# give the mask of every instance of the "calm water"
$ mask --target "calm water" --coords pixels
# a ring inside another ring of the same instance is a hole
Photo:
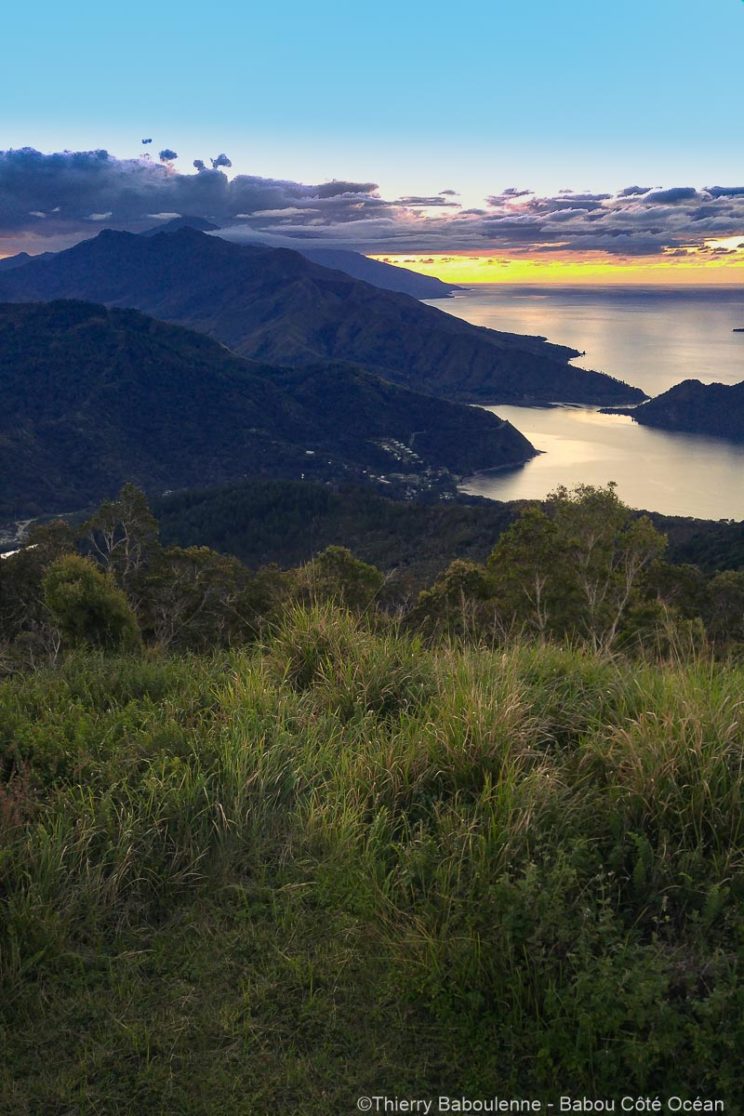
[[[611,373],[655,396],[686,377],[733,384],[744,379],[744,334],[732,334],[733,327],[744,327],[744,291],[643,292],[626,290],[482,287],[434,304],[475,324],[521,333],[538,334],[586,352],[575,364]],[[563,407],[543,409],[499,406],[492,409],[518,427],[543,454],[519,469],[468,478],[464,490],[497,499],[541,498],[558,484],[618,482],[618,492],[629,505],[672,514],[714,518],[744,519],[744,447],[716,439],[656,431],[639,426],[625,416],[606,416],[591,408]]]

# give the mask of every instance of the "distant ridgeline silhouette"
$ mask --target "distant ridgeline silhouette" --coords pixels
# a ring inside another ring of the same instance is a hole
[[[463,288],[411,270],[370,258],[356,251],[323,247],[306,247],[299,241],[295,250],[322,266],[343,272],[354,278],[360,279],[380,288],[407,294],[418,299],[450,298],[454,292]],[[221,227],[199,216],[180,216],[160,223],[139,235],[154,236],[161,232],[175,232],[182,228],[191,228],[205,232],[217,232]],[[241,243],[254,243],[262,247],[263,242],[260,234],[249,235]]]

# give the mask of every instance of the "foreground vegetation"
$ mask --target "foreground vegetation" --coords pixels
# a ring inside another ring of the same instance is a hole
[[[71,655],[59,668],[10,679],[0,687],[0,718],[5,775],[2,797],[2,1091],[4,1112],[350,1113],[360,1093],[456,1094],[669,1093],[724,1097],[731,1112],[742,1097],[743,996],[736,976],[742,941],[742,670],[700,661],[659,668],[551,646],[432,649],[328,607],[294,610],[264,646],[201,657]]]
[[[358,1095],[438,1096],[672,1095],[726,1100],[728,1114],[742,1110],[744,889],[742,816],[744,575],[731,571],[713,576],[663,562],[664,536],[622,506],[612,488],[558,491],[544,508],[530,507],[500,536],[485,564],[459,561],[403,608],[380,571],[333,546],[297,570],[250,569],[203,547],[163,546],[142,494],[130,487],[77,530],[56,523],[38,531],[30,548],[0,563],[0,1032],[0,1112],[23,1116],[37,1113],[338,1114],[355,1111]]]

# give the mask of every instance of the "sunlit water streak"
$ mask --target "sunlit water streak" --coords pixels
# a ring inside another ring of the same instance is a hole
[[[608,372],[656,395],[687,377],[732,384],[744,380],[744,333],[732,333],[733,328],[744,326],[744,293],[737,291],[644,292],[607,289],[586,290],[505,288],[493,286],[465,292],[435,305],[476,324],[520,333],[537,334],[587,352],[575,364]],[[719,439],[669,433],[642,427],[625,416],[603,415],[589,407],[530,408],[498,406],[492,409],[518,427],[543,454],[519,469],[469,477],[462,488],[467,492],[501,500],[541,498],[559,484],[618,482],[618,492],[629,505],[665,513],[710,518],[744,519],[744,447]]]

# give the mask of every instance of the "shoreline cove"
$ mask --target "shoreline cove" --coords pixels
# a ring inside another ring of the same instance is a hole
[[[633,291],[626,289],[532,289],[489,286],[455,293],[446,310],[480,326],[547,337],[550,341],[587,351],[571,364],[599,369],[639,387],[651,397],[688,378],[731,384],[744,380],[744,348],[741,337],[731,333],[744,312],[744,291],[727,289],[713,298],[710,291]],[[618,483],[618,496],[633,507],[659,513],[707,519],[744,519],[744,445],[722,438],[666,431],[638,424],[629,416],[630,407],[619,409],[556,404],[525,407],[500,404],[486,408],[515,425],[540,453],[518,468],[480,471],[461,480],[460,492],[502,501],[543,498],[558,485]]]

